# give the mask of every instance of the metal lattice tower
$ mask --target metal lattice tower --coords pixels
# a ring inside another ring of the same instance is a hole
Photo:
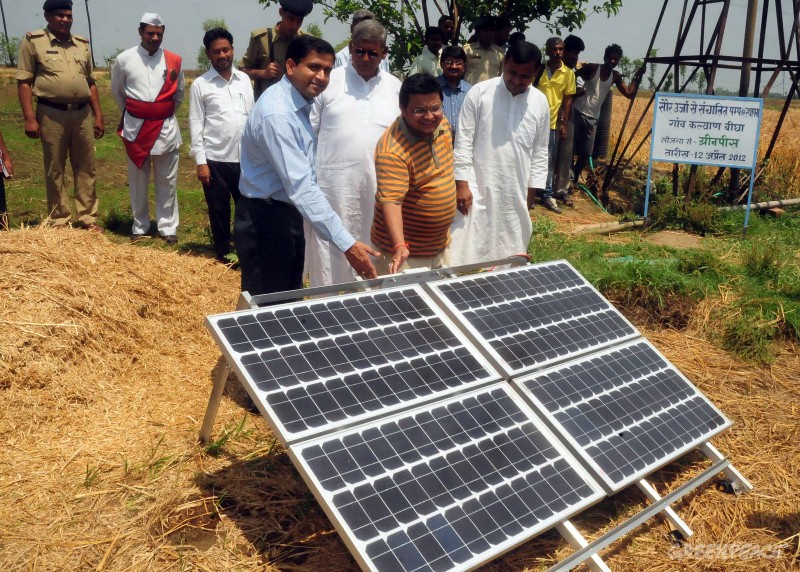
[[[758,168],[751,176],[758,177],[771,156],[792,100],[800,94],[800,0],[761,0],[760,13],[758,9],[759,0],[747,0],[745,30],[727,30],[728,19],[731,8],[731,0],[695,0],[690,4],[689,0],[674,2],[682,5],[673,54],[668,56],[649,57],[657,38],[670,0],[664,0],[647,52],[644,64],[666,64],[666,68],[644,110],[636,120],[630,135],[625,136],[625,128],[632,119],[633,99],[629,103],[625,118],[614,148],[602,189],[603,203],[608,205],[608,191],[612,182],[628,165],[631,159],[650,138],[650,130],[643,134],[641,126],[651,109],[657,91],[673,91],[681,94],[700,72],[706,79],[706,94],[714,94],[718,71],[723,69],[740,71],[739,97],[766,97],[782,72],[787,72],[791,81],[780,114]],[[726,30],[730,36],[743,38],[741,53],[735,55],[723,53],[723,40]],[[735,202],[739,198],[741,189],[737,170],[732,170],[728,197]],[[692,165],[685,195],[688,203],[693,193],[697,167]],[[673,193],[678,194],[678,164],[673,165]],[[773,49],[777,45],[779,55],[777,59],[764,57],[766,47]],[[720,167],[712,181],[712,185],[720,181],[725,169]],[[690,44],[690,38],[700,40],[694,49]],[[666,85],[671,71],[673,78],[672,86]],[[753,53],[757,37],[757,55]],[[686,78],[682,77],[682,68],[686,70]]]

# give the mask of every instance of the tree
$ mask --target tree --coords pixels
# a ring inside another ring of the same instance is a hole
[[[322,28],[316,23],[311,23],[306,26],[306,33],[307,33],[318,38],[323,38]]]
[[[706,77],[703,69],[700,69],[696,75],[696,82],[698,89],[698,93],[705,93],[706,89]]]
[[[654,63],[650,63],[648,73],[647,80],[648,78],[649,89],[655,91],[656,87],[656,83],[655,78],[657,65]],[[651,49],[648,54],[648,57],[654,58],[657,57],[658,49]]]
[[[206,53],[204,45],[199,48],[197,59],[197,70],[204,72],[211,68],[211,63]],[[224,19],[222,19],[208,19],[202,22],[203,31],[206,32],[216,27],[228,29]]]
[[[14,56],[18,53],[21,39],[17,37],[9,37],[4,33],[0,35],[0,51],[2,51],[2,56],[6,65],[12,67],[16,66]]]
[[[421,52],[423,32],[428,25],[436,25],[440,16],[446,13],[457,17],[457,32],[462,36],[466,33],[461,24],[466,23],[465,28],[471,30],[476,19],[482,16],[503,14],[509,18],[516,29],[524,30],[529,23],[537,20],[545,23],[549,29],[558,34],[563,29],[571,31],[581,26],[589,13],[600,13],[609,16],[616,14],[623,0],[399,0],[319,0],[315,3],[322,8],[326,20],[332,18],[344,23],[349,23],[353,12],[363,7],[373,12],[378,20],[384,24],[390,37],[390,56],[393,69],[402,70],[407,68],[413,58]],[[257,0],[266,6],[277,4],[279,0]]]
[[[630,81],[631,76],[635,70],[632,66],[633,66],[632,61],[628,57],[623,55],[620,59],[618,65],[620,74],[627,80],[625,81]]]

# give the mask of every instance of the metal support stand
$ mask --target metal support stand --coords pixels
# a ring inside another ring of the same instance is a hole
[[[724,467],[723,472],[728,480],[732,488],[732,492],[737,495],[742,493],[751,491],[753,486],[736,468],[729,464]],[[709,441],[698,447],[698,448],[708,459],[715,463],[725,459],[725,458]]]
[[[670,506],[666,506],[662,512],[662,516],[666,518],[672,526],[674,530],[678,531],[686,539],[694,533],[685,522]],[[656,503],[661,502],[662,498],[653,486],[645,479],[641,479],[636,483],[639,488],[652,503]]]
[[[206,444],[210,441],[212,430],[226,384],[228,375],[230,371],[230,366],[226,363],[220,363],[214,379],[214,384],[202,425],[199,436],[200,442]]]
[[[556,525],[556,528],[561,535],[575,551],[585,548],[589,544],[576,528],[569,520],[565,521]],[[586,563],[590,570],[594,572],[610,572],[609,568],[597,554],[593,554]]]

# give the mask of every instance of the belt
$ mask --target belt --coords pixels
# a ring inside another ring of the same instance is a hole
[[[66,104],[59,103],[55,102],[39,97],[36,102],[41,105],[58,109],[64,111],[75,111],[80,110],[84,108],[89,104],[88,100],[83,102]]]

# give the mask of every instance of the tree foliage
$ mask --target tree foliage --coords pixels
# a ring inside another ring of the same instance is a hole
[[[211,63],[205,51],[205,47],[201,45],[198,51],[197,60],[197,70],[204,72],[210,69]],[[224,18],[218,19],[211,18],[203,21],[202,26],[204,33],[214,28],[223,28],[227,30],[228,28],[225,22]]]
[[[323,38],[322,28],[316,23],[309,23],[305,28],[305,32],[309,34],[318,38]]]
[[[18,52],[21,41],[19,37],[9,37],[5,34],[0,34],[0,51],[2,51],[2,57],[6,65],[10,67],[15,67],[15,57]]]
[[[406,69],[413,58],[421,52],[423,30],[430,25],[437,25],[439,17],[444,14],[455,15],[457,19],[457,28],[462,39],[471,31],[476,18],[489,15],[506,15],[517,30],[524,30],[533,21],[543,22],[555,33],[575,30],[584,23],[588,14],[597,13],[609,16],[617,13],[622,4],[622,0],[400,0],[317,0],[316,6],[321,7],[327,20],[332,18],[344,23],[349,23],[351,16],[357,9],[365,8],[373,12],[378,20],[386,27],[390,37],[390,55],[393,69],[400,70]],[[277,4],[279,0],[257,0],[266,6]]]

